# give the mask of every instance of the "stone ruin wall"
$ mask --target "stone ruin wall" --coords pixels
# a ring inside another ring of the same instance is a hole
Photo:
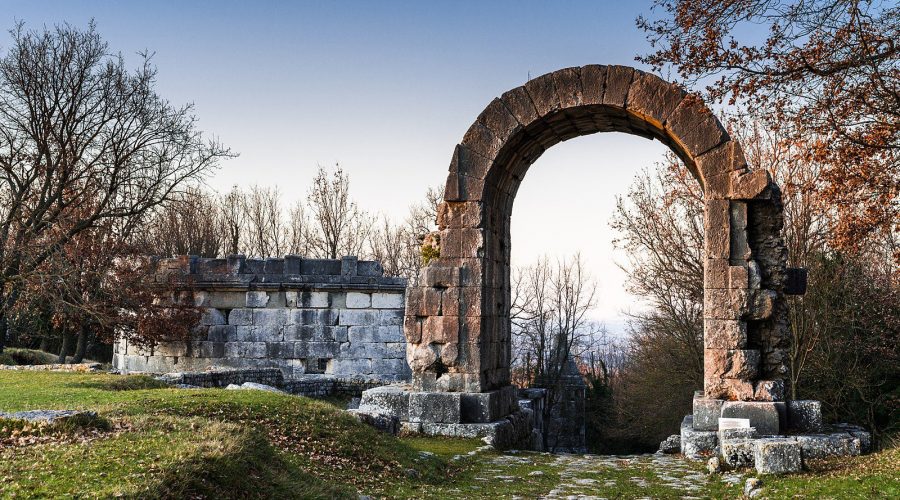
[[[183,256],[158,261],[157,281],[184,284],[184,293],[192,293],[195,303],[203,311],[195,340],[160,344],[151,349],[141,349],[121,339],[114,347],[114,366],[122,371],[164,373],[205,371],[215,369],[248,369],[279,368],[285,380],[309,378],[310,374],[391,382],[409,379],[410,371],[406,359],[406,342],[402,331],[405,279],[384,277],[380,263],[348,257],[338,260],[308,259],[292,256],[276,259],[248,259],[242,256],[230,256],[226,259],[211,259]]]

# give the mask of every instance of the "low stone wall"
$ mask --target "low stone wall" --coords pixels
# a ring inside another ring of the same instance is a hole
[[[222,388],[232,384],[239,385],[249,382],[279,387],[284,383],[282,371],[276,368],[266,369],[222,370],[203,372],[173,373],[161,378],[169,383],[188,385],[206,388]]]
[[[264,368],[262,369],[242,369],[216,370],[200,372],[172,373],[161,376],[162,380],[173,385],[180,384],[208,388],[224,388],[231,384],[240,385],[248,382],[272,386],[291,394],[315,398],[334,396],[360,397],[363,391],[372,388],[381,386],[385,383],[379,379],[348,377],[318,374],[299,375],[292,379],[285,379],[281,369],[275,368]]]
[[[326,374],[342,379],[363,379],[375,382],[405,381],[411,375],[406,360],[406,343],[402,331],[405,279],[384,277],[379,263],[348,257],[338,260],[307,259],[291,256],[280,259],[247,259],[242,256],[232,256],[225,259],[205,259],[186,256],[158,261],[158,280],[184,288],[178,294],[190,294],[203,313],[194,341],[161,344],[151,349],[142,349],[122,340],[114,346],[114,367],[125,372],[198,372],[214,369],[247,369],[278,368],[286,381],[308,374]]]

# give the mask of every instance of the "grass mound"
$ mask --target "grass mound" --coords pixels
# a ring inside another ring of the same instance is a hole
[[[137,496],[144,498],[352,498],[356,496],[353,489],[337,485],[331,485],[297,467],[284,459],[282,454],[272,447],[262,432],[244,429],[232,424],[217,423],[204,430],[202,439],[188,456],[164,469],[156,480]]]

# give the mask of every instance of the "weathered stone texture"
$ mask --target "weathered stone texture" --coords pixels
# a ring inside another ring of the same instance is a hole
[[[802,459],[801,446],[796,440],[787,438],[769,438],[756,440],[754,444],[754,461],[757,472],[761,474],[785,474],[802,470]]]
[[[163,343],[152,352],[137,352],[123,341],[116,349],[113,365],[125,371],[186,372],[217,368],[279,368],[288,379],[316,373],[390,381],[408,379],[410,371],[405,361],[405,342],[402,327],[405,281],[383,277],[380,264],[349,258],[339,260],[303,259],[295,256],[263,260],[234,256],[227,259],[162,259],[158,266],[171,278],[181,279],[204,306],[195,341]]]

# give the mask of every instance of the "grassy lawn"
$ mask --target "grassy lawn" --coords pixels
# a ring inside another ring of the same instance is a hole
[[[607,458],[612,461],[591,465],[589,459],[537,453],[503,454],[481,449],[481,441],[416,437],[396,438],[375,431],[326,402],[259,391],[193,390],[170,389],[147,377],[100,374],[0,371],[0,411],[39,409],[92,409],[102,416],[98,421],[65,428],[30,426],[0,420],[0,497],[175,498],[355,498],[361,493],[378,497],[403,498],[480,498],[537,497],[561,488],[565,495],[583,493],[615,498],[651,497],[677,498],[688,494],[671,485],[687,478],[702,486],[690,495],[715,498],[740,497],[740,485],[728,484],[719,476],[701,476],[702,465],[679,461],[678,471],[661,474],[648,457],[627,459]],[[898,497],[900,453],[895,449],[858,459],[813,464],[813,471],[789,477],[765,479],[767,496],[774,498],[797,496],[809,498]]]

